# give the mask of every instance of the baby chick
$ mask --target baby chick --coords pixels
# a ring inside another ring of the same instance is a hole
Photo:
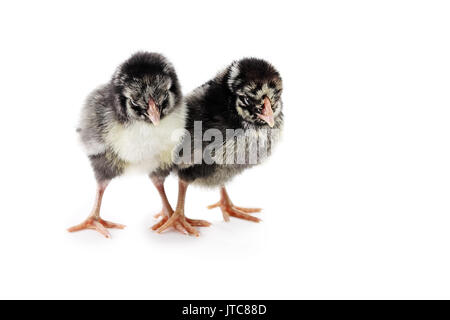
[[[282,88],[282,80],[277,70],[269,63],[263,60],[254,58],[247,58],[234,62],[213,79],[195,90],[185,98],[188,109],[188,116],[186,127],[190,134],[184,138],[183,147],[187,145],[191,152],[189,160],[177,165],[177,171],[179,179],[179,196],[176,209],[168,221],[162,221],[156,230],[161,232],[177,223],[182,223],[190,234],[198,235],[198,233],[184,216],[184,206],[186,191],[189,184],[194,182],[206,186],[220,186],[221,200],[208,208],[220,207],[225,221],[229,221],[230,216],[256,222],[261,221],[248,213],[258,212],[262,209],[237,207],[232,203],[225,188],[225,184],[232,178],[246,169],[260,163],[271,154],[273,146],[277,143],[283,123],[282,102],[281,98]],[[224,139],[213,152],[212,158],[219,161],[206,161],[204,152],[207,148],[211,137],[211,129],[215,130],[215,137]],[[195,158],[199,152],[202,156],[200,163]],[[239,138],[246,138],[245,142],[238,144]],[[201,134],[196,133],[200,124]],[[238,162],[237,158],[246,160]],[[210,137],[205,139],[207,132]],[[230,129],[233,135],[228,135]]]
[[[181,90],[174,67],[164,56],[154,53],[140,52],[135,54],[118,67],[111,80],[106,84],[93,91],[88,97],[82,112],[78,132],[94,171],[97,182],[96,199],[91,213],[83,223],[67,230],[71,232],[87,229],[93,229],[110,238],[107,228],[125,228],[122,225],[103,220],[100,216],[100,207],[105,189],[111,180],[131,169],[139,169],[150,175],[163,200],[163,212],[168,214],[172,211],[165,195],[163,184],[172,164],[172,151],[180,141],[186,120],[186,107],[183,101]]]

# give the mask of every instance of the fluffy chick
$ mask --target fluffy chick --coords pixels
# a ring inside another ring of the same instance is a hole
[[[96,199],[91,213],[83,223],[68,229],[71,232],[87,229],[93,229],[110,238],[107,228],[125,228],[122,225],[100,219],[100,208],[103,194],[110,181],[131,169],[137,169],[149,174],[162,197],[163,203],[163,211],[169,214],[171,209],[164,192],[163,183],[172,165],[172,151],[179,142],[186,122],[186,107],[183,101],[180,85],[174,67],[164,56],[154,53],[140,52],[135,54],[119,66],[108,83],[99,87],[89,95],[81,114],[81,119],[77,130],[93,169],[97,183]]]
[[[233,205],[225,188],[226,183],[244,170],[260,163],[270,155],[273,147],[278,141],[283,124],[282,101],[282,80],[278,71],[269,63],[263,60],[254,58],[247,58],[234,62],[214,78],[195,90],[185,98],[188,109],[188,116],[186,127],[189,132],[184,139],[182,154],[187,148],[190,152],[189,161],[178,162],[176,169],[179,177],[179,196],[176,210],[169,220],[159,226],[157,231],[161,232],[183,220],[183,226],[187,224],[184,214],[184,204],[186,191],[189,184],[194,182],[201,185],[213,187],[220,186],[221,200],[208,208],[220,207],[225,221],[229,221],[230,216],[257,222],[261,220],[249,214],[262,210],[255,208],[244,208]],[[216,133],[214,137],[221,136],[223,142],[214,148],[212,154],[213,162],[205,158],[205,152],[210,144],[211,136],[205,138],[210,129],[214,129]],[[200,162],[195,160],[196,155],[200,153],[202,157]],[[244,144],[237,142],[242,138],[246,139]],[[201,136],[197,132],[201,123]],[[199,235],[196,230],[190,234]],[[226,134],[232,128],[231,135]]]

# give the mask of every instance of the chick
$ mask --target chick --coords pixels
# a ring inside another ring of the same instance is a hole
[[[186,127],[189,133],[184,139],[180,153],[184,153],[187,149],[191,152],[186,161],[178,162],[176,169],[179,179],[179,196],[175,213],[166,221],[162,221],[156,230],[161,232],[181,221],[183,225],[190,234],[198,235],[198,231],[194,227],[184,216],[184,205],[187,188],[190,183],[213,187],[219,186],[221,198],[219,202],[208,207],[213,208],[220,207],[225,221],[229,221],[230,216],[256,222],[261,220],[249,214],[258,212],[262,209],[235,206],[230,199],[225,188],[226,183],[244,170],[260,163],[270,155],[274,145],[278,142],[283,124],[282,101],[282,80],[277,70],[269,63],[263,60],[254,58],[247,58],[234,62],[214,78],[195,90],[185,98],[188,109],[188,116]],[[205,152],[210,144],[211,136],[220,141],[210,151],[210,156]],[[201,161],[196,160],[197,154],[201,154]]]
[[[81,118],[77,131],[84,146],[95,174],[97,185],[96,197],[93,209],[88,218],[82,223],[67,230],[71,232],[87,229],[93,229],[110,238],[107,228],[124,228],[124,225],[103,220],[100,216],[100,208],[104,192],[110,181],[132,169],[140,170],[149,175],[160,193],[163,201],[163,212],[170,214],[172,210],[166,198],[163,186],[164,179],[170,171],[172,163],[172,151],[180,141],[186,120],[186,105],[184,104],[180,86],[174,67],[164,56],[154,53],[140,52],[135,54],[119,66],[108,83],[99,87],[89,95],[82,111]]]

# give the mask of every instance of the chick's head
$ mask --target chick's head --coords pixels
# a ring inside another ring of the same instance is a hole
[[[281,77],[278,71],[268,62],[257,58],[246,58],[241,60],[233,62],[229,69],[228,77],[227,81],[233,97],[234,106],[238,114],[246,123],[258,126],[266,126],[273,127],[277,119],[281,114],[282,105],[281,96],[283,90]]]
[[[113,77],[113,84],[115,93],[119,96],[120,112],[129,120],[135,120],[148,121],[157,126],[162,119],[173,111],[180,103],[182,99],[181,88],[174,68],[170,62],[162,55],[155,53],[140,52],[135,54],[122,64],[116,71]]]

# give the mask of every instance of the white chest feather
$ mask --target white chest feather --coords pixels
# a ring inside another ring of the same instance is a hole
[[[107,142],[118,155],[122,159],[130,164],[131,167],[139,167],[149,172],[154,170],[161,166],[169,166],[172,162],[172,153],[174,149],[179,143],[182,136],[185,123],[184,108],[178,108],[182,110],[175,111],[161,120],[160,124],[156,126],[143,121],[136,122],[126,125],[115,123],[110,129],[106,137]]]

